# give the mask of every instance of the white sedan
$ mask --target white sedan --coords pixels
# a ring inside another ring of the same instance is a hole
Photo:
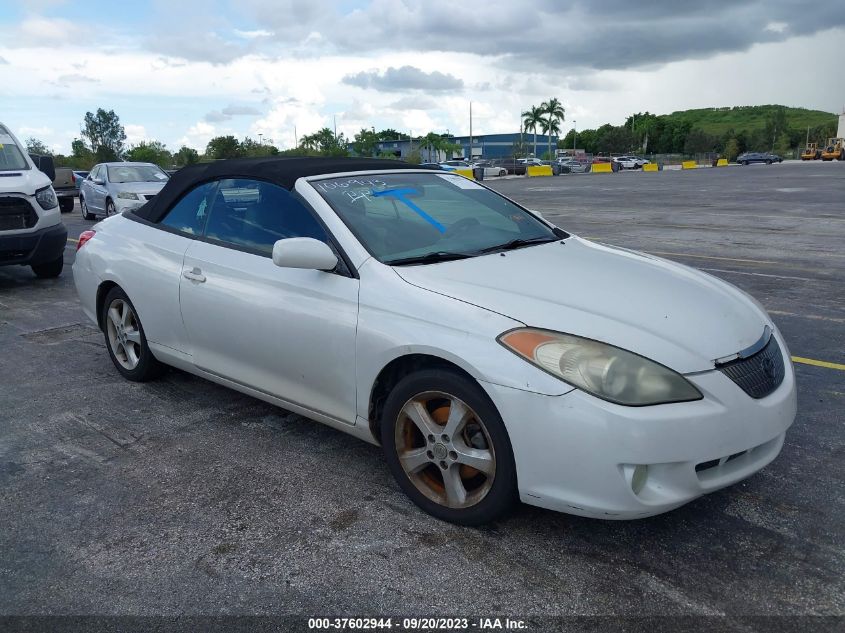
[[[777,457],[796,414],[796,387],[786,343],[761,305],[735,287],[691,268],[635,252],[598,245],[571,235],[483,185],[453,174],[411,168],[391,160],[259,159],[195,165],[179,171],[150,204],[106,219],[81,235],[73,275],[84,312],[102,329],[115,368],[130,381],[151,380],[167,364],[301,414],[383,447],[386,461],[402,490],[425,511],[456,524],[481,524],[501,515],[516,501],[590,517],[626,520],[661,513],[750,476]]]

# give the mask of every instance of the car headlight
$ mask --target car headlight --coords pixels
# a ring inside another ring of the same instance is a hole
[[[702,394],[680,374],[660,364],[628,351],[601,342],[566,334],[532,328],[520,328],[502,334],[496,339],[505,347],[541,369],[576,387],[604,400],[627,406],[640,406],[697,400],[702,398]]]
[[[36,191],[35,196],[37,202],[38,202],[42,209],[46,210],[54,208],[58,205],[58,200],[52,186],[48,186]]]
[[[139,200],[138,194],[134,192],[119,192],[116,197],[122,199],[135,200]]]

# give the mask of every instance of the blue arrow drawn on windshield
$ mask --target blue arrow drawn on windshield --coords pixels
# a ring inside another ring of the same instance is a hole
[[[411,188],[401,188],[397,189],[390,189],[379,191],[372,191],[371,194],[374,197],[387,197],[394,198],[405,205],[437,229],[441,233],[446,233],[446,227],[440,223],[420,208],[411,200],[404,196],[416,193],[416,190]]]

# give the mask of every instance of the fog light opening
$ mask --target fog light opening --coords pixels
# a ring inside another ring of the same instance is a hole
[[[634,494],[638,496],[643,489],[647,481],[648,475],[648,465],[637,465],[634,470],[631,480],[631,487]]]

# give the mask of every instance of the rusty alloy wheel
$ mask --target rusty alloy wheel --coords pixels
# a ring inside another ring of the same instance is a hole
[[[482,501],[492,488],[496,471],[496,458],[492,440],[484,423],[474,410],[457,397],[442,392],[431,391],[418,394],[407,401],[400,410],[394,433],[396,451],[401,467],[416,489],[432,501],[447,508],[462,509],[471,507]]]

